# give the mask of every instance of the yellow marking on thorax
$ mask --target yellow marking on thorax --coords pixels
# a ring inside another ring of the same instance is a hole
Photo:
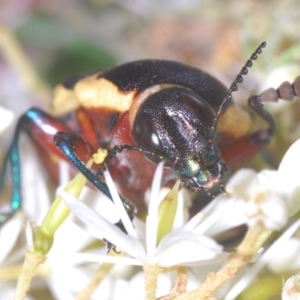
[[[73,111],[79,108],[80,104],[75,94],[73,89],[68,89],[66,88],[62,85],[58,85],[54,90],[53,102],[52,103],[51,110],[51,114],[55,116],[59,116]]]
[[[232,105],[226,109],[220,116],[220,118],[218,124],[218,131],[224,133],[224,134],[228,133],[233,138],[237,138],[243,136],[249,132],[251,127],[251,119],[249,114],[241,108],[236,105]]]
[[[116,85],[109,81],[104,78],[97,78],[98,74],[96,74],[85,78],[79,81],[75,86],[74,90],[79,102],[83,107],[90,108],[100,108],[104,107],[118,111],[123,112],[129,110],[133,102],[136,91],[132,91],[126,92],[120,91]]]

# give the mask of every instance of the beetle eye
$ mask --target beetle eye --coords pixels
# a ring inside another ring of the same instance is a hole
[[[153,122],[149,116],[149,115],[143,112],[139,112],[141,113],[136,117],[135,124],[133,132],[136,142],[139,146],[145,149],[148,149],[154,152],[158,155],[162,155],[162,157],[164,153],[162,145],[159,138],[157,134],[157,131],[155,127]],[[145,154],[150,160],[156,163],[159,162],[159,159],[155,160],[156,156],[149,156]]]

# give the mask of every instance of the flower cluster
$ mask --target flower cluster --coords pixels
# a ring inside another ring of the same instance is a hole
[[[226,193],[218,196],[198,214],[188,220],[186,216],[185,200],[178,183],[162,197],[160,186],[163,164],[159,164],[154,177],[150,195],[148,214],[145,221],[136,218],[131,222],[121,201],[109,173],[105,171],[105,177],[114,202],[85,186],[79,200],[63,188],[68,180],[68,167],[63,164],[61,170],[62,184],[57,193],[81,222],[85,224],[78,226],[70,217],[61,225],[55,236],[54,244],[43,267],[37,271],[38,276],[44,279],[55,299],[74,299],[74,295],[88,286],[90,278],[95,270],[92,263],[102,263],[101,269],[107,265],[106,275],[94,293],[96,299],[100,294],[103,299],[117,299],[126,297],[133,299],[154,299],[158,297],[177,297],[173,299],[193,299],[194,295],[211,295],[215,293],[219,297],[229,300],[233,299],[252,283],[260,271],[267,268],[276,274],[299,271],[300,263],[298,258],[299,240],[293,236],[299,226],[298,221],[290,225],[277,241],[264,251],[260,246],[271,231],[283,229],[300,207],[299,199],[300,183],[298,179],[300,144],[300,140],[292,145],[284,157],[277,171],[263,171],[259,173],[246,169],[239,170],[229,181],[226,187]],[[237,247],[236,256],[243,261],[246,256],[253,256],[251,268],[241,263],[235,273],[246,267],[243,273],[237,275],[234,285],[226,271],[229,267],[233,271],[231,257],[214,238],[224,232],[241,224],[248,224],[258,235]],[[19,261],[20,254],[12,250],[16,242],[20,242],[21,221],[20,216],[11,220],[1,229],[1,245],[0,260],[2,268]],[[24,210],[31,219],[40,220],[49,206],[48,201],[43,202],[41,210],[36,212],[37,207],[25,201]],[[117,247],[107,255],[105,247],[90,248],[94,241],[92,237],[108,241]],[[32,172],[32,168],[39,169],[32,161],[31,150],[23,153],[28,159],[22,170],[26,174]],[[35,190],[35,199],[49,199],[46,190],[45,179],[41,179],[40,188]],[[35,229],[29,225],[27,232],[28,249],[33,250],[32,236]],[[1,290],[11,297],[13,291],[11,283],[1,283]],[[291,285],[297,286],[298,279],[291,279],[286,284],[283,294],[287,293]],[[126,233],[115,225],[120,219],[123,223]],[[216,287],[209,292],[206,286],[208,281]],[[137,273],[135,266],[142,266],[144,271],[140,269]],[[227,282],[226,288],[218,289],[221,285]],[[32,184],[30,180],[26,184],[25,189]],[[220,283],[215,282],[221,278]],[[29,193],[28,198],[33,196]]]
[[[128,255],[119,256],[94,255],[85,257],[88,261],[109,262],[120,264],[128,264],[148,266],[156,266],[160,268],[192,267],[193,272],[201,266],[202,272],[201,278],[205,278],[208,269],[213,270],[219,265],[226,262],[228,255],[218,243],[210,237],[241,224],[247,223],[249,227],[260,227],[266,230],[280,230],[287,224],[288,218],[299,210],[299,202],[297,198],[300,182],[296,179],[300,177],[291,170],[297,170],[298,156],[300,148],[300,141],[297,141],[289,150],[280,164],[278,171],[269,171],[265,170],[259,173],[246,169],[238,171],[229,181],[226,187],[227,195],[220,195],[212,203],[190,220],[184,223],[182,203],[176,203],[177,196],[167,196],[168,202],[173,201],[176,208],[173,212],[182,222],[175,227],[168,226],[168,218],[172,218],[172,209],[168,209],[168,213],[162,216],[160,203],[164,202],[163,198],[159,198],[160,180],[162,169],[162,164],[158,167],[153,183],[149,206],[149,210],[146,222],[136,219],[133,227],[124,209],[108,172],[106,178],[123,223],[126,229],[127,235],[105,218],[106,213],[99,214],[94,211],[64,192],[61,196],[75,215],[82,221],[88,225],[88,231],[93,235],[99,238],[108,240]],[[241,280],[249,284],[258,272],[267,265],[272,265],[273,259],[279,253],[278,249],[288,241],[300,245],[298,239],[290,240],[291,236],[300,225],[296,222],[287,233],[272,246],[263,256]],[[159,242],[157,238],[159,226],[159,222],[170,228]],[[242,291],[237,283],[233,290],[228,293],[227,299],[232,299],[233,294]],[[161,292],[157,291],[156,296],[162,296]],[[140,297],[144,295],[142,289]],[[161,220],[157,219],[160,214]]]

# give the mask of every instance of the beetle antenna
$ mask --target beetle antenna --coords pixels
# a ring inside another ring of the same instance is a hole
[[[238,90],[238,83],[241,83],[243,80],[243,75],[246,75],[248,72],[248,68],[250,68],[253,64],[252,60],[253,61],[257,59],[257,54],[258,54],[262,53],[262,49],[266,47],[266,42],[262,42],[260,45],[251,56],[244,65],[232,84],[231,85],[226,94],[220,106],[214,119],[213,130],[214,132],[216,129],[216,127],[221,113],[226,102],[232,98],[232,93]]]

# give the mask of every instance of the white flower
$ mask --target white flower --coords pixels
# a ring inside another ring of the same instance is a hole
[[[259,224],[270,230],[279,230],[287,223],[288,217],[292,215],[298,211],[300,207],[300,201],[298,200],[300,195],[300,162],[299,158],[300,148],[300,139],[290,147],[285,155],[279,167],[278,171],[271,171],[265,170],[257,173],[249,169],[243,169],[234,174],[227,184],[226,188],[230,198],[245,202],[244,213],[249,226],[254,226]]]
[[[232,288],[226,295],[223,300],[230,300],[234,299],[256,278],[258,273],[264,269],[267,265],[282,248],[283,245],[286,245],[287,242],[291,237],[298,229],[300,225],[300,221],[297,221],[291,225],[280,237],[280,238],[275,241],[264,253],[260,259],[251,267],[247,270],[243,276],[238,280]]]
[[[297,140],[288,150],[283,159],[279,167],[275,183],[275,185],[285,196],[287,202],[288,210],[289,217],[293,215],[300,210],[300,175],[300,161],[299,157],[300,145],[300,140]]]
[[[232,197],[246,200],[246,206],[251,202],[251,206],[256,202],[257,207],[256,211],[258,216],[256,221],[262,223],[269,229],[274,230],[279,228],[284,222],[278,218],[285,217],[285,223],[288,217],[296,213],[300,207],[300,199],[299,195],[300,183],[300,161],[299,157],[300,149],[300,140],[297,140],[289,149],[285,155],[279,167],[278,171],[263,171],[257,174],[250,170],[243,170],[234,175],[229,182],[228,185]],[[299,229],[300,221],[297,221],[289,227],[263,254],[260,260],[255,263],[239,280],[231,290],[226,294],[225,300],[235,299],[241,291],[250,284],[261,270],[268,266],[275,271],[291,271],[293,267],[299,265],[298,256],[299,241],[290,237]],[[283,213],[279,210],[282,205]],[[236,174],[241,174],[240,178]]]
[[[286,196],[280,191],[279,191],[275,185],[276,171],[263,171],[257,174],[253,171],[248,169],[242,169],[235,173],[226,186],[226,190],[230,193],[232,197],[245,202],[244,212],[249,226],[253,226],[260,224],[267,229],[274,230],[278,230],[286,224],[288,217]]]
[[[282,300],[299,300],[300,298],[300,274],[293,276],[286,281],[283,288],[282,296]]]
[[[24,240],[24,219],[32,219],[38,224],[42,221],[50,207],[50,203],[49,192],[47,184],[47,178],[42,168],[42,164],[38,159],[33,147],[28,141],[23,140],[21,149],[22,169],[22,210],[1,226],[0,235],[0,267],[3,275],[9,277],[0,282],[0,299],[13,299],[14,291],[18,274],[15,278],[11,278],[10,269],[13,275],[16,268],[21,268],[26,248],[31,250],[33,247],[32,234],[33,230],[30,223],[26,227],[27,246]],[[31,286],[33,290],[48,287],[55,299],[60,300],[73,300],[75,295],[85,288],[89,283],[95,271],[93,267],[85,261],[68,259],[68,257],[84,248],[89,246],[92,240],[82,229],[68,218],[61,226],[55,235],[55,241],[52,248],[47,256],[47,260],[37,271],[36,277],[38,280],[34,278]],[[83,191],[83,195],[91,201],[103,205],[104,201],[99,200],[100,193],[87,188]],[[60,180],[63,185],[69,181],[68,176],[69,166],[63,163],[60,174]],[[119,281],[108,276],[107,282],[113,282],[112,289]],[[105,290],[109,291],[106,284],[106,289],[99,290],[100,295],[95,293],[98,298],[104,294]],[[26,299],[34,299],[27,295]],[[107,201],[111,206],[112,204],[108,199]],[[3,274],[3,269],[8,270]]]
[[[0,134],[2,134],[11,124],[13,120],[13,113],[11,111],[0,106]]]
[[[67,193],[62,191],[60,194],[73,213],[82,221],[89,226],[90,233],[99,238],[108,240],[133,258],[123,257],[95,256],[94,259],[100,261],[106,261],[124,264],[155,265],[162,267],[167,267],[183,265],[184,266],[210,264],[216,261],[222,261],[226,255],[222,251],[222,247],[210,238],[197,232],[201,226],[201,219],[198,214],[180,229],[172,231],[162,239],[157,247],[157,230],[158,208],[160,201],[156,196],[159,192],[161,176],[163,166],[159,165],[156,172],[158,175],[155,176],[149,208],[149,213],[147,217],[145,229],[145,241],[139,238],[135,229],[130,221],[113,184],[110,183],[110,175],[106,173],[106,180],[109,185],[116,206],[121,215],[121,219],[125,227],[128,234],[126,234],[113,224],[97,213],[78,201]],[[134,225],[138,226],[139,222]]]
[[[278,249],[270,260],[268,264],[268,268],[273,272],[278,274],[282,274],[286,272],[297,272],[300,268],[300,255],[299,257],[300,249],[300,240],[294,237],[292,237],[287,241],[278,245]]]
[[[74,299],[74,295],[88,284],[93,272],[92,264],[87,262],[110,262],[122,265],[156,265],[161,267],[184,266],[192,266],[193,273],[197,270],[194,266],[201,266],[201,282],[208,272],[216,270],[225,260],[228,255],[222,252],[222,247],[209,237],[248,221],[254,220],[252,224],[263,223],[267,228],[276,229],[283,225],[279,219],[295,213],[299,209],[300,205],[297,200],[299,194],[298,157],[300,142],[298,141],[289,150],[283,159],[278,171],[263,171],[258,174],[249,170],[239,171],[229,182],[228,186],[229,196],[220,195],[188,222],[184,223],[182,203],[178,205],[176,217],[172,230],[157,244],[158,211],[160,202],[158,195],[159,189],[160,175],[156,176],[149,207],[149,214],[145,223],[135,217],[134,228],[125,211],[121,202],[114,196],[115,204],[101,196],[99,192],[86,188],[82,196],[94,202],[90,205],[95,209],[95,202],[101,206],[97,209],[104,214],[98,214],[64,192],[60,192],[64,199],[73,207],[74,211],[89,227],[89,232],[101,239],[105,238],[129,255],[115,257],[106,255],[104,248],[95,254],[91,251],[79,252],[92,242],[84,231],[68,219],[56,233],[54,246],[50,252],[46,267],[47,272],[43,276],[44,280],[56,299]],[[27,214],[32,218],[40,220],[49,206],[46,186],[42,175],[39,184],[40,189],[32,189],[34,180],[30,178],[24,186],[25,194],[29,199],[23,204]],[[101,296],[106,299],[112,299],[109,291],[118,287],[118,295],[114,294],[115,299],[119,299],[121,294],[132,295],[130,291],[139,284],[143,287],[143,278],[130,276],[130,281],[108,275],[100,287],[95,293],[95,297]],[[19,219],[14,219],[4,225],[0,232],[0,237],[5,246],[0,248],[0,262],[17,261],[10,252],[21,230]],[[249,284],[260,270],[268,265],[272,268],[271,260],[278,258],[279,249],[293,241],[289,239],[292,234],[289,230],[289,236],[264,253],[261,260],[251,268],[247,277],[241,280],[242,285],[237,284],[238,289],[242,289]],[[158,277],[158,284],[170,287],[175,278],[168,277]],[[47,200],[43,202],[42,209],[38,209],[28,201],[33,197],[37,200]],[[128,233],[127,235],[114,225],[121,218]],[[24,171],[30,165],[32,169],[33,157],[26,159]],[[164,295],[167,290],[161,288],[157,295]],[[13,231],[9,226],[15,226],[13,230],[17,235],[8,234]],[[225,299],[233,299],[231,291]],[[9,286],[5,284],[2,289],[10,290]],[[64,177],[63,182],[68,181],[68,173]],[[158,167],[157,173],[162,172],[162,166]],[[111,192],[115,193],[114,188],[110,185]],[[190,289],[197,286],[195,282]],[[283,213],[279,208],[283,206]],[[34,166],[36,173],[38,168]],[[165,283],[169,280],[170,285]]]

